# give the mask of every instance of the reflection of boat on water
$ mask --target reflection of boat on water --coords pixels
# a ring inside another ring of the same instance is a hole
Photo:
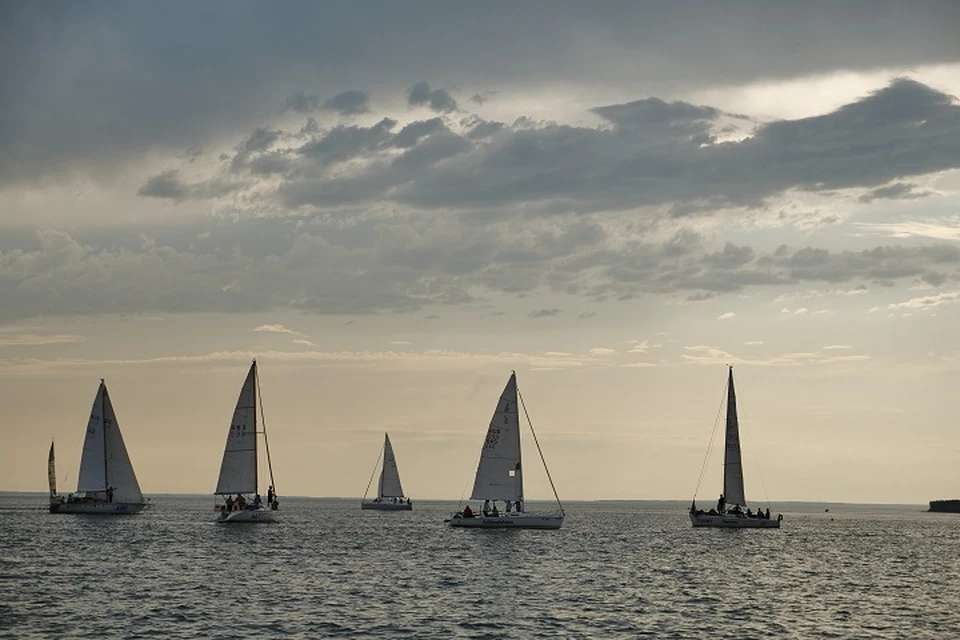
[[[960,499],[947,499],[945,500],[935,500],[929,502],[929,512],[956,513],[960,513]]]
[[[279,506],[276,496],[265,425],[261,419],[263,431],[257,432],[257,413],[259,392],[256,361],[252,362],[240,393],[228,434],[215,495],[225,497],[224,504],[215,503],[218,522],[273,522]],[[266,501],[262,501],[258,488],[258,433],[263,435],[270,479],[270,486]]]
[[[725,439],[725,452],[723,468],[723,491],[716,507],[706,511],[696,508],[695,496],[689,512],[691,523],[695,527],[738,528],[780,528],[781,514],[771,519],[768,507],[765,513],[758,508],[755,514],[748,508],[745,496],[738,419],[732,367],[729,368],[726,399],[727,405]]]
[[[476,473],[471,500],[484,500],[484,508],[474,512],[469,504],[447,521],[450,526],[476,528],[560,529],[565,516],[538,443],[537,447],[559,507],[558,512],[538,514],[526,512],[523,491],[519,410],[522,406],[522,397],[518,392],[515,373],[513,373],[501,395],[486,435]],[[496,501],[504,501],[504,511],[498,511]],[[527,421],[536,443],[536,435],[527,415]]]
[[[55,455],[53,442],[48,453],[48,475],[50,494],[49,511],[54,513],[107,514],[131,514],[140,512],[146,505],[123,440],[119,425],[104,381],[101,379],[88,422],[81,459],[77,491],[67,496],[58,495],[56,489]]]
[[[366,496],[372,482],[372,475],[361,503],[361,509],[366,510],[397,511],[412,510],[412,501],[405,497],[401,484],[398,467],[390,439],[388,434],[385,434],[384,446],[381,452],[382,466],[379,459],[374,468],[374,474],[377,466],[381,466],[381,471],[378,484],[377,495],[375,499],[367,501]]]

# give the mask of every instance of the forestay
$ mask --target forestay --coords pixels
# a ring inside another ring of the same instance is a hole
[[[739,434],[738,419],[732,367],[729,372],[727,402],[724,469],[724,497],[727,505],[735,505],[746,506]]]
[[[402,497],[404,494],[402,488],[397,464],[390,440],[388,435],[385,434],[385,440],[383,458],[383,463],[378,491],[378,497],[385,498]]]
[[[513,373],[502,393],[488,429],[481,453],[471,498],[473,500],[492,500],[523,501],[523,494],[519,424],[519,415],[517,397],[516,377]]]
[[[102,380],[90,414],[81,460],[77,491],[96,494],[100,497],[109,499],[107,492],[112,489],[112,499],[116,502],[142,502],[143,497],[125,446],[105,383]]]
[[[239,396],[227,438],[215,494],[223,495],[241,493],[255,493],[257,488],[256,429],[256,361],[251,366]]]

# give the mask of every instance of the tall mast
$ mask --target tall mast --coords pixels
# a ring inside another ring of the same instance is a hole
[[[255,389],[253,396],[253,404],[254,434],[253,442],[254,452],[253,460],[254,462],[254,493],[259,494],[258,485],[258,466],[257,443],[256,435],[257,415],[257,408],[258,404],[257,399],[258,394],[257,385],[257,370],[256,361],[254,358],[252,365],[254,375]]]
[[[259,384],[258,372],[255,368],[255,382],[256,390],[254,404],[255,408],[254,413],[254,417],[256,421],[256,410],[257,402],[256,398],[260,396],[260,404],[261,424],[262,424],[268,468],[270,479],[270,486],[273,486],[274,495],[276,495],[276,485],[275,483],[270,452],[262,403],[262,396]],[[255,470],[257,464],[255,455]],[[254,359],[254,367],[256,367],[256,362]],[[257,482],[255,478],[255,487]]]

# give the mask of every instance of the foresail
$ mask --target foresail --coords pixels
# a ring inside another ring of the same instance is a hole
[[[106,455],[103,422],[103,400],[106,388],[102,379],[93,404],[87,428],[81,458],[77,490],[79,492],[96,492],[105,493],[107,487],[106,468]]]
[[[389,437],[386,434],[384,447],[383,460],[378,496],[382,498],[385,497],[400,497],[404,496],[401,484],[396,460]]]
[[[48,456],[48,477],[49,491],[52,496],[57,494],[56,485],[55,456],[54,449],[54,444],[52,441]]]
[[[732,368],[729,372],[728,385],[726,427],[724,469],[724,497],[727,505],[746,505],[742,467],[741,449],[739,435],[738,418]]]
[[[523,499],[519,421],[516,380],[515,374],[512,374],[500,398],[487,432],[482,448],[471,499],[476,500],[500,500],[517,501]]]
[[[119,423],[116,417],[109,394],[104,383],[102,400],[103,408],[103,426],[105,434],[107,478],[107,482],[112,491],[112,501],[138,503],[143,502],[143,497],[121,433]]]
[[[240,393],[228,434],[215,494],[253,493],[257,490],[256,472],[256,361],[251,366]]]

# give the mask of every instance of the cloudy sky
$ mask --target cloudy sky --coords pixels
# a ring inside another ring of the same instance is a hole
[[[534,2],[452,6],[445,2],[5,3],[0,11],[0,359],[0,490],[44,490],[46,447],[56,439],[61,485],[74,488],[84,428],[99,378],[105,377],[144,492],[212,493],[230,417],[249,361],[256,356],[280,494],[360,496],[389,430],[407,492],[415,498],[458,498],[469,489],[487,423],[510,371],[514,369],[560,494],[568,499],[688,499],[693,495],[724,388],[726,363],[736,367],[748,499],[923,503],[960,494],[956,391],[960,369],[960,7],[953,2]],[[551,494],[532,446],[525,448],[528,497]],[[711,501],[719,491],[719,451],[713,452],[699,495]]]

